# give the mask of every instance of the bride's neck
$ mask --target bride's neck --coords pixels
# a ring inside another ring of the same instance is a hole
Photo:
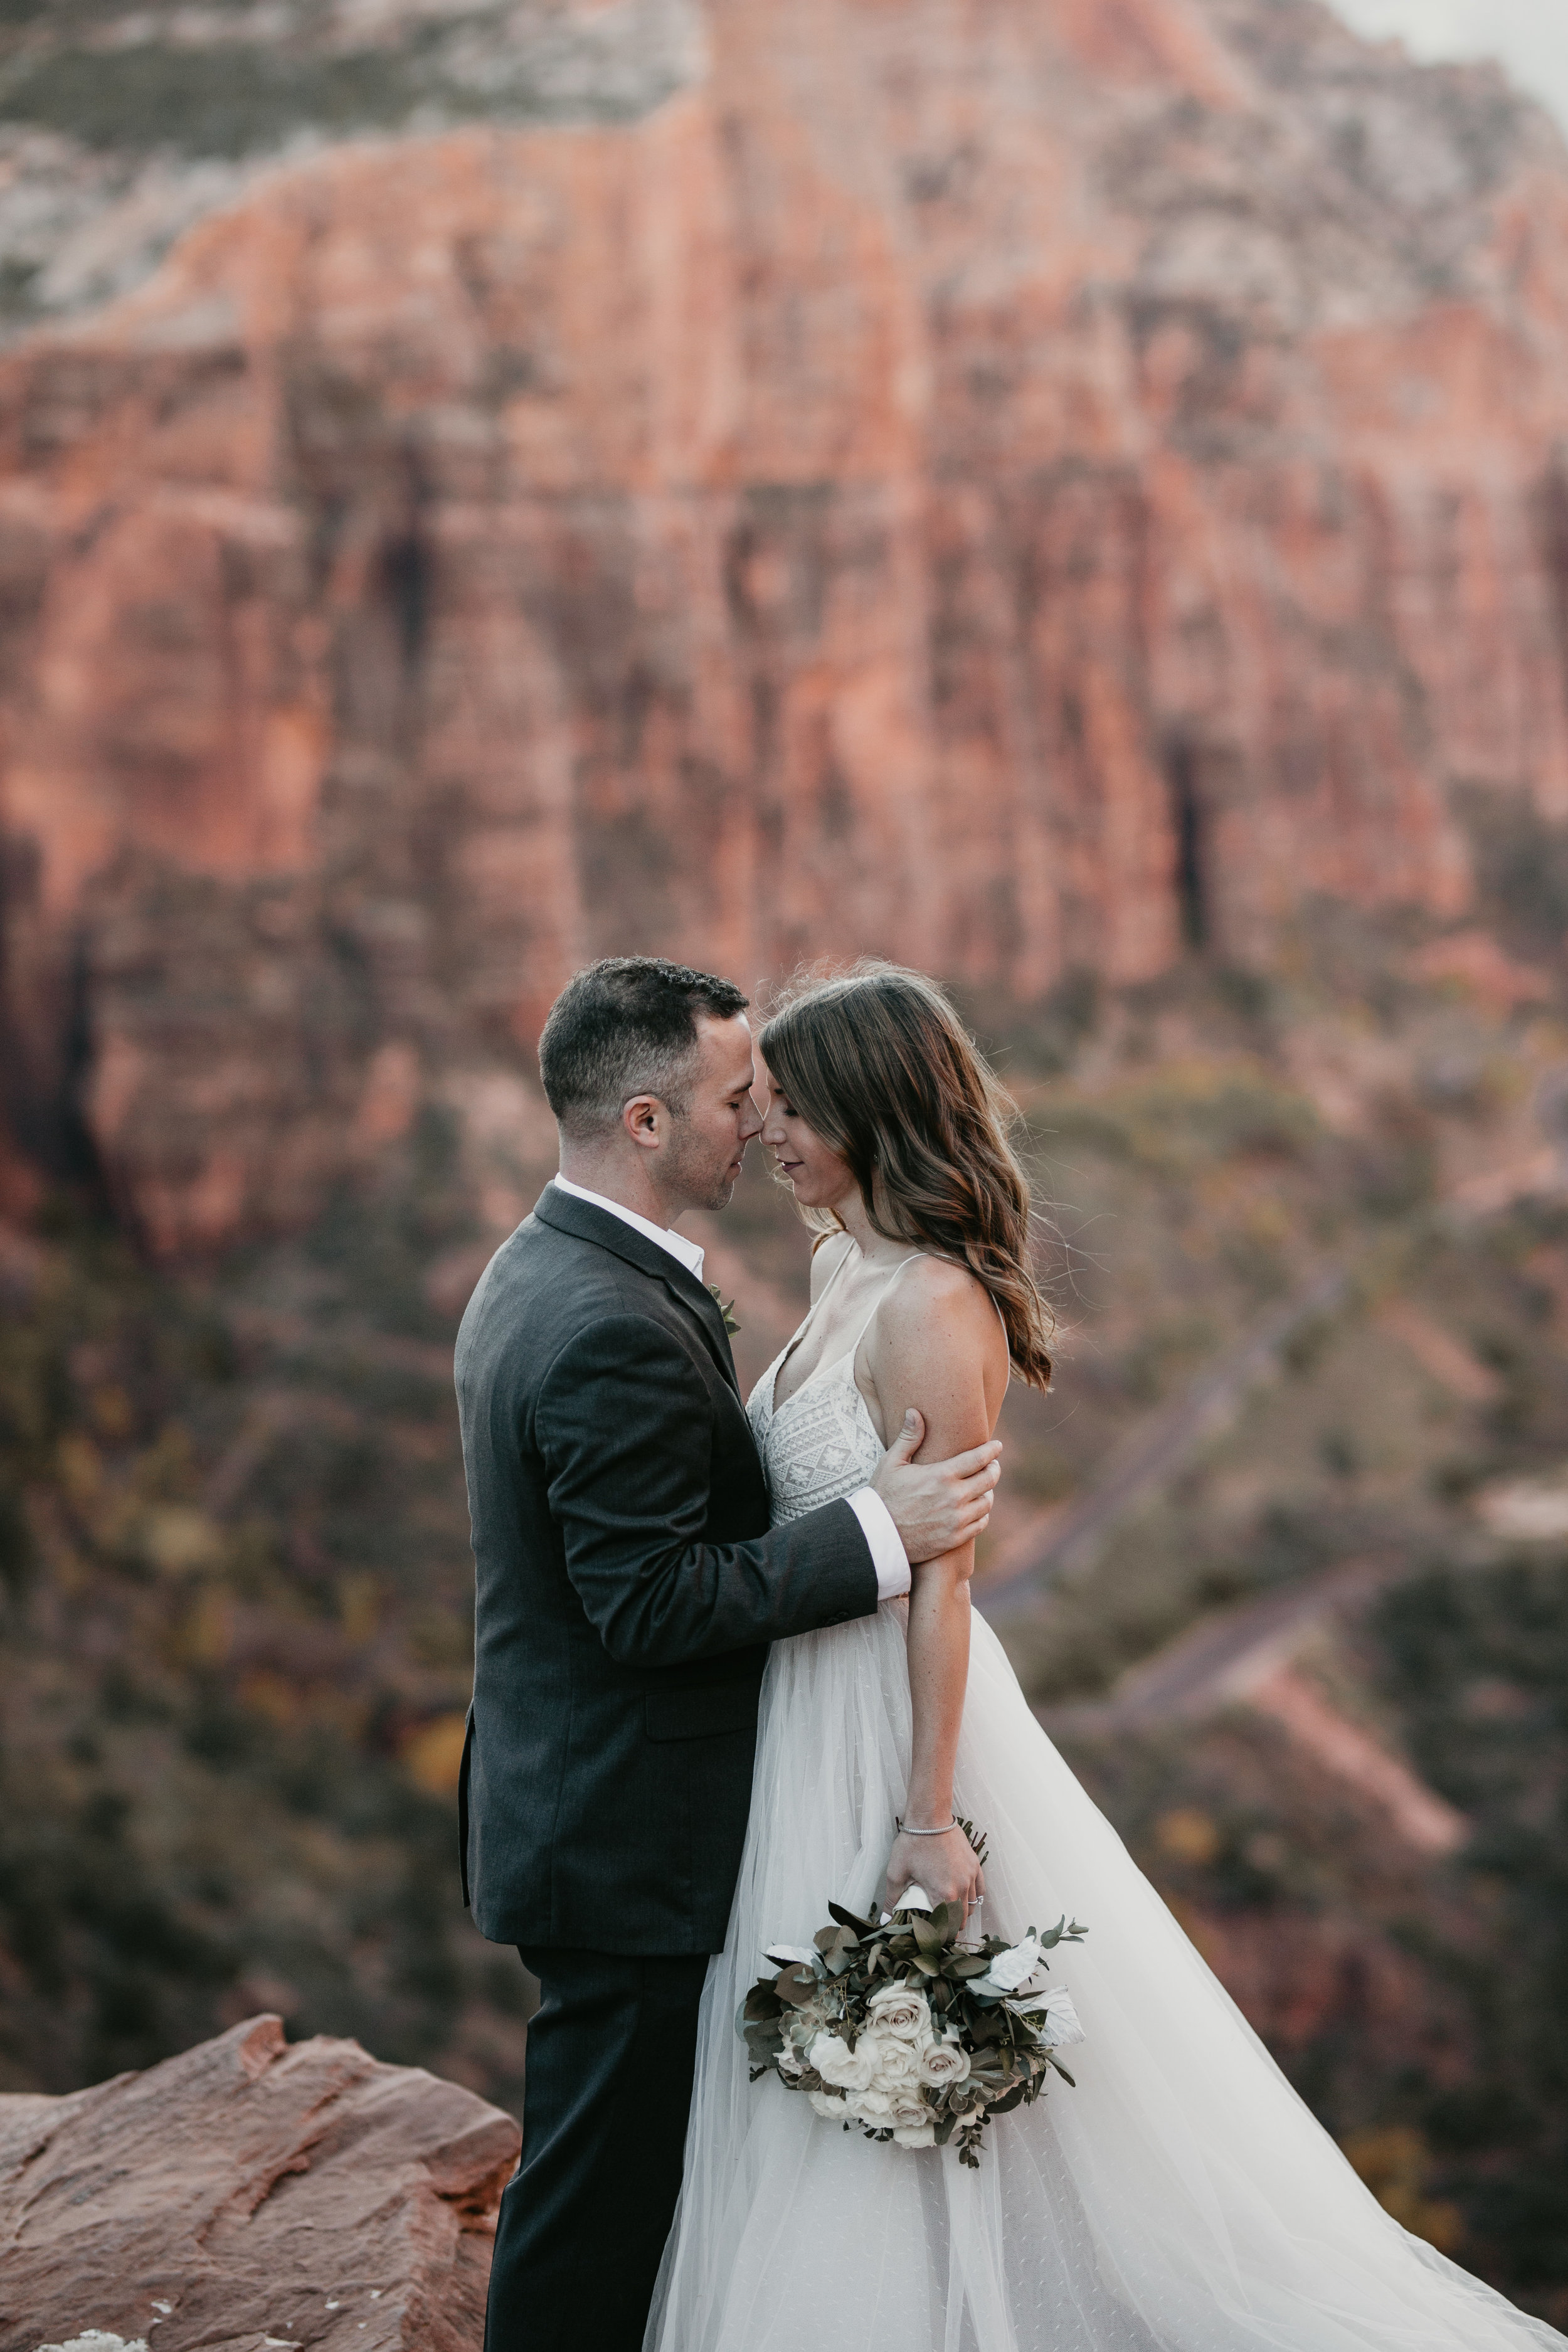
[[[862,1195],[857,1187],[845,1198],[833,1203],[833,1211],[859,1250],[863,1259],[868,1265],[893,1266],[910,1253],[908,1244],[881,1234],[873,1224]]]

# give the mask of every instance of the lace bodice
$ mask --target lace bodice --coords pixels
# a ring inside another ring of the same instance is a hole
[[[804,1322],[757,1382],[746,1408],[767,1477],[773,1524],[787,1522],[868,1485],[885,1451],[853,1372],[859,1344],[881,1304],[910,1259],[900,1263],[879,1295],[870,1315],[846,1352],[820,1367],[775,1410],[773,1398],[778,1373],[837,1280],[838,1267]]]
[[[853,1374],[853,1353],[843,1362],[824,1367],[774,1412],[772,1402],[773,1384],[787,1348],[758,1383],[748,1402],[748,1412],[767,1478],[773,1524],[783,1524],[869,1484],[884,1450]]]

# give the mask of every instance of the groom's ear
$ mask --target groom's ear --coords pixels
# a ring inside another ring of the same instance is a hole
[[[621,1117],[624,1129],[633,1143],[642,1150],[658,1148],[661,1141],[668,1115],[662,1098],[653,1095],[643,1095],[632,1098],[623,1106]]]

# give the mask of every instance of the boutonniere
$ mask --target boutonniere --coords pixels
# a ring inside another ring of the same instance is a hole
[[[735,1300],[725,1302],[721,1297],[720,1286],[717,1283],[708,1283],[707,1287],[719,1307],[726,1334],[731,1337],[738,1333],[741,1328],[734,1316]]]

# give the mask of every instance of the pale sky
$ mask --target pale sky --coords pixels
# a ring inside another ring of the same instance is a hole
[[[1519,85],[1552,107],[1561,123],[1568,131],[1568,0],[1331,0],[1339,14],[1359,32],[1376,37],[1397,35],[1415,55],[1424,60],[1489,56],[1500,59]]]

